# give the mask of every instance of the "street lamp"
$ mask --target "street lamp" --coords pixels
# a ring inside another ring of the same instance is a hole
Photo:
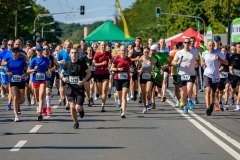
[[[16,10],[15,14],[16,12],[15,19],[15,30],[14,34],[15,40],[17,37],[17,30],[18,16],[18,11],[26,9],[32,8],[32,6],[27,6],[23,8],[18,10],[17,8]]]
[[[44,35],[44,27],[47,25],[51,25],[55,23],[56,22],[51,22],[47,24],[45,24],[43,25],[41,31],[41,36],[43,39]]]

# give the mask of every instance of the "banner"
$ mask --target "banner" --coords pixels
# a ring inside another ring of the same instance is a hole
[[[240,42],[240,18],[237,18],[232,21],[231,34],[231,42]]]
[[[119,0],[116,0],[116,2],[120,15],[124,25],[125,38],[130,38],[130,34],[129,33],[127,24],[124,16],[120,5]]]
[[[208,26],[207,31],[206,37],[207,41],[208,43],[208,41],[212,41],[213,39],[213,35],[211,26]]]

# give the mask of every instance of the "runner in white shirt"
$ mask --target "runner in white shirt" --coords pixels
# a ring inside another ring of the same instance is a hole
[[[206,88],[205,97],[206,104],[207,108],[206,113],[209,117],[210,116],[213,110],[214,105],[215,95],[218,84],[220,80],[220,75],[219,69],[221,64],[227,65],[228,62],[225,60],[225,56],[222,53],[215,50],[214,49],[214,43],[215,42],[212,41],[208,42],[208,50],[204,52],[203,51],[202,61],[202,65],[205,69],[204,70],[204,83]]]
[[[193,84],[195,80],[196,76],[195,75],[195,67],[198,60],[198,54],[195,53],[195,55],[190,49],[190,39],[186,37],[183,43],[185,48],[177,52],[172,62],[172,65],[178,66],[178,84],[181,90],[181,100],[184,105],[184,113],[188,114],[187,99],[188,96],[188,104],[190,108],[191,109],[195,108],[193,103],[189,97],[192,97],[192,92]]]

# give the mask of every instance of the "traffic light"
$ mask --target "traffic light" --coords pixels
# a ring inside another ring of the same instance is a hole
[[[156,17],[159,17],[161,13],[160,7],[156,7]]]
[[[85,13],[85,6],[80,6],[80,15],[84,15]]]

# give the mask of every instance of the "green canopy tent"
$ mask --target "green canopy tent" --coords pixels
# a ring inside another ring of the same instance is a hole
[[[125,33],[117,26],[111,21],[108,21],[103,24],[90,33],[85,39],[86,42],[89,43],[94,43],[99,41],[116,42],[120,42],[124,44],[126,44],[130,43],[135,40],[135,39],[131,37],[129,38],[125,38]]]

